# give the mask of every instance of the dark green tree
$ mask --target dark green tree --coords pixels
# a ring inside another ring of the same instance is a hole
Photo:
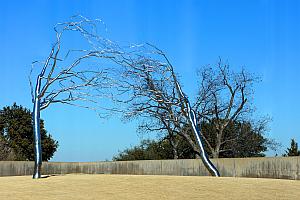
[[[289,156],[300,156],[300,151],[298,149],[298,143],[294,140],[296,139],[291,139],[291,144],[289,149],[288,147],[285,154],[283,154],[284,157]]]
[[[261,124],[256,126],[249,122],[243,121],[245,122],[231,122],[224,130],[224,142],[221,147],[222,147],[219,157],[223,158],[240,157],[260,157],[265,156],[264,152],[275,143],[263,136],[263,132],[265,124]],[[114,160],[143,160],[174,159],[174,152],[173,150],[174,146],[172,146],[167,138],[165,138],[158,140],[143,140],[140,145],[135,146],[131,148],[128,148],[121,152],[112,159]],[[196,158],[198,153],[194,151],[186,140],[181,137],[176,137],[177,144],[176,149],[177,155],[179,159],[191,159]],[[212,156],[211,148],[213,149],[216,143],[215,125],[204,123],[201,126],[202,133],[212,146],[210,149],[206,143],[205,145],[206,151],[211,158]],[[188,130],[191,139],[195,140],[193,134]]]
[[[142,140],[140,144],[136,146],[129,148],[126,149],[121,152],[117,153],[119,154],[115,156],[114,155],[113,160],[117,161],[136,160],[153,160],[168,159],[172,159],[172,150],[170,146],[169,148],[167,141],[162,141],[146,140]]]
[[[240,121],[231,121],[224,130],[222,141],[220,148],[219,155],[220,158],[245,157],[261,157],[266,155],[262,152],[265,152],[270,145],[273,144],[272,140],[267,139],[264,135],[263,132],[265,128],[263,123],[256,127],[253,123],[246,121],[238,122]],[[211,146],[209,147],[207,142],[205,145],[207,153],[212,157],[212,150],[214,149],[217,142],[217,138],[215,132],[217,131],[214,125],[210,123],[202,123],[202,133],[208,141]]]
[[[11,106],[5,107],[0,110],[0,136],[4,145],[5,143],[6,152],[13,152],[14,156],[10,156],[9,160],[34,160],[33,132],[32,117],[30,110],[18,105],[15,103]],[[42,119],[40,124],[41,130],[41,135],[43,151],[42,152],[42,157],[44,161],[48,161],[54,154],[58,147],[58,142],[54,140],[50,134],[48,134],[44,126],[44,122]],[[4,151],[4,149],[1,150]]]
[[[168,139],[162,139],[160,140],[142,140],[140,144],[130,148],[128,148],[120,152],[115,156],[114,155],[113,160],[117,161],[140,160],[157,160],[170,159],[174,159],[174,153],[173,148]],[[178,143],[177,148],[178,155],[177,155],[179,159],[191,159],[195,158],[196,154],[193,150],[185,140],[181,139]]]

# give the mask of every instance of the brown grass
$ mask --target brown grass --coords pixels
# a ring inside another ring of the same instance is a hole
[[[139,199],[153,199],[157,200],[164,199],[208,199],[238,199],[236,200],[245,199],[300,199],[300,181],[269,179],[239,178],[233,178],[195,177],[173,176],[145,176],[123,175],[66,175],[64,176],[54,176],[37,180],[33,180],[30,176],[16,177],[0,177],[0,199],[7,200],[21,199],[24,200],[28,199],[32,200],[49,199],[75,200],[78,199],[84,200],[95,199],[122,199],[128,199],[132,200]]]

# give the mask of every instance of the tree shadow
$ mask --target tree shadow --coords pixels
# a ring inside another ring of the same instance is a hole
[[[55,176],[66,176],[63,174],[52,174],[50,175],[45,175],[41,177],[42,179],[47,178],[49,178]]]

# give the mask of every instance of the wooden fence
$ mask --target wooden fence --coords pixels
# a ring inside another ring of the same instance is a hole
[[[42,175],[57,174],[81,173],[92,174],[125,174],[148,175],[165,175],[188,176],[205,176],[209,174],[200,159],[180,159],[178,160],[154,160],[132,161],[104,162],[44,162],[42,168]],[[220,172],[221,176],[234,177],[251,177],[276,178],[300,180],[300,156],[298,157],[280,157],[248,158],[236,158],[216,159],[212,159],[212,162],[216,165]],[[31,175],[33,172],[33,162],[21,161],[0,161],[0,176],[10,176]]]

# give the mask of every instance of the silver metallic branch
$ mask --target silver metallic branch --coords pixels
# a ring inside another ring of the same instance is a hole
[[[210,161],[204,149],[204,141],[199,126],[200,118],[196,116],[195,112],[181,86],[172,66],[164,52],[150,44],[132,45],[128,47],[121,47],[115,43],[98,35],[96,29],[95,22],[78,15],[77,19],[71,22],[60,23],[55,27],[56,37],[56,41],[52,48],[50,53],[44,62],[34,62],[31,73],[31,75],[36,68],[35,64],[40,66],[39,71],[35,79],[35,84],[30,80],[32,99],[34,106],[33,115],[35,146],[35,166],[33,178],[37,178],[41,177],[41,169],[42,159],[41,154],[40,119],[40,111],[55,103],[60,103],[79,106],[79,107],[90,108],[86,103],[92,103],[97,104],[97,97],[104,96],[109,98],[120,106],[109,110],[123,112],[126,119],[141,117],[147,118],[153,120],[154,127],[144,123],[144,128],[163,132],[167,132],[167,137],[174,148],[174,157],[176,157],[176,137],[182,137],[190,144],[193,149],[201,158],[211,175],[215,176],[219,176],[219,172]],[[90,49],[78,50],[68,50],[62,60],[61,39],[64,32],[70,32],[77,33],[88,42]],[[95,62],[100,59],[109,66],[115,66],[107,70],[94,66],[89,68],[86,64]],[[197,144],[195,144],[192,138],[186,131],[188,125],[197,139]]]
[[[90,103],[94,103],[96,105],[98,99],[101,95],[101,89],[109,88],[111,85],[107,73],[108,69],[100,68],[94,59],[103,58],[109,58],[111,51],[109,41],[99,37],[95,33],[95,21],[91,21],[81,16],[77,16],[76,21],[61,23],[57,24],[54,29],[56,34],[56,41],[52,47],[49,55],[44,62],[33,62],[30,77],[30,82],[33,106],[34,141],[35,155],[35,162],[33,178],[41,178],[42,154],[41,144],[40,123],[40,111],[47,108],[52,104],[57,103],[67,104],[95,110]],[[77,50],[68,50],[63,60],[60,58],[62,51],[62,36],[68,32],[72,32],[79,35],[80,38],[84,38],[88,43],[89,49]],[[32,80],[35,70],[37,74],[35,80],[35,84]],[[98,46],[94,45],[96,42]]]
[[[164,53],[152,45],[146,44],[137,46],[130,54],[124,54],[115,60],[115,62],[123,66],[123,73],[118,72],[118,77],[121,73],[120,83],[118,89],[121,95],[126,94],[130,96],[122,100],[118,99],[118,101],[123,102],[127,105],[129,105],[125,112],[125,117],[130,119],[137,117],[142,117],[155,120],[151,125],[142,124],[142,128],[145,128],[149,131],[167,131],[167,138],[169,138],[175,152],[176,146],[176,136],[178,135],[185,138],[192,146],[195,152],[199,152],[201,158],[211,175],[215,176],[219,176],[219,172],[210,161],[204,149],[204,143],[201,135],[200,130],[197,126],[197,120],[194,110],[191,108],[190,103],[187,97],[183,92],[179,82],[175,73],[173,67]],[[197,140],[198,145],[196,145],[192,142],[192,138],[184,131],[186,124],[190,126]]]

